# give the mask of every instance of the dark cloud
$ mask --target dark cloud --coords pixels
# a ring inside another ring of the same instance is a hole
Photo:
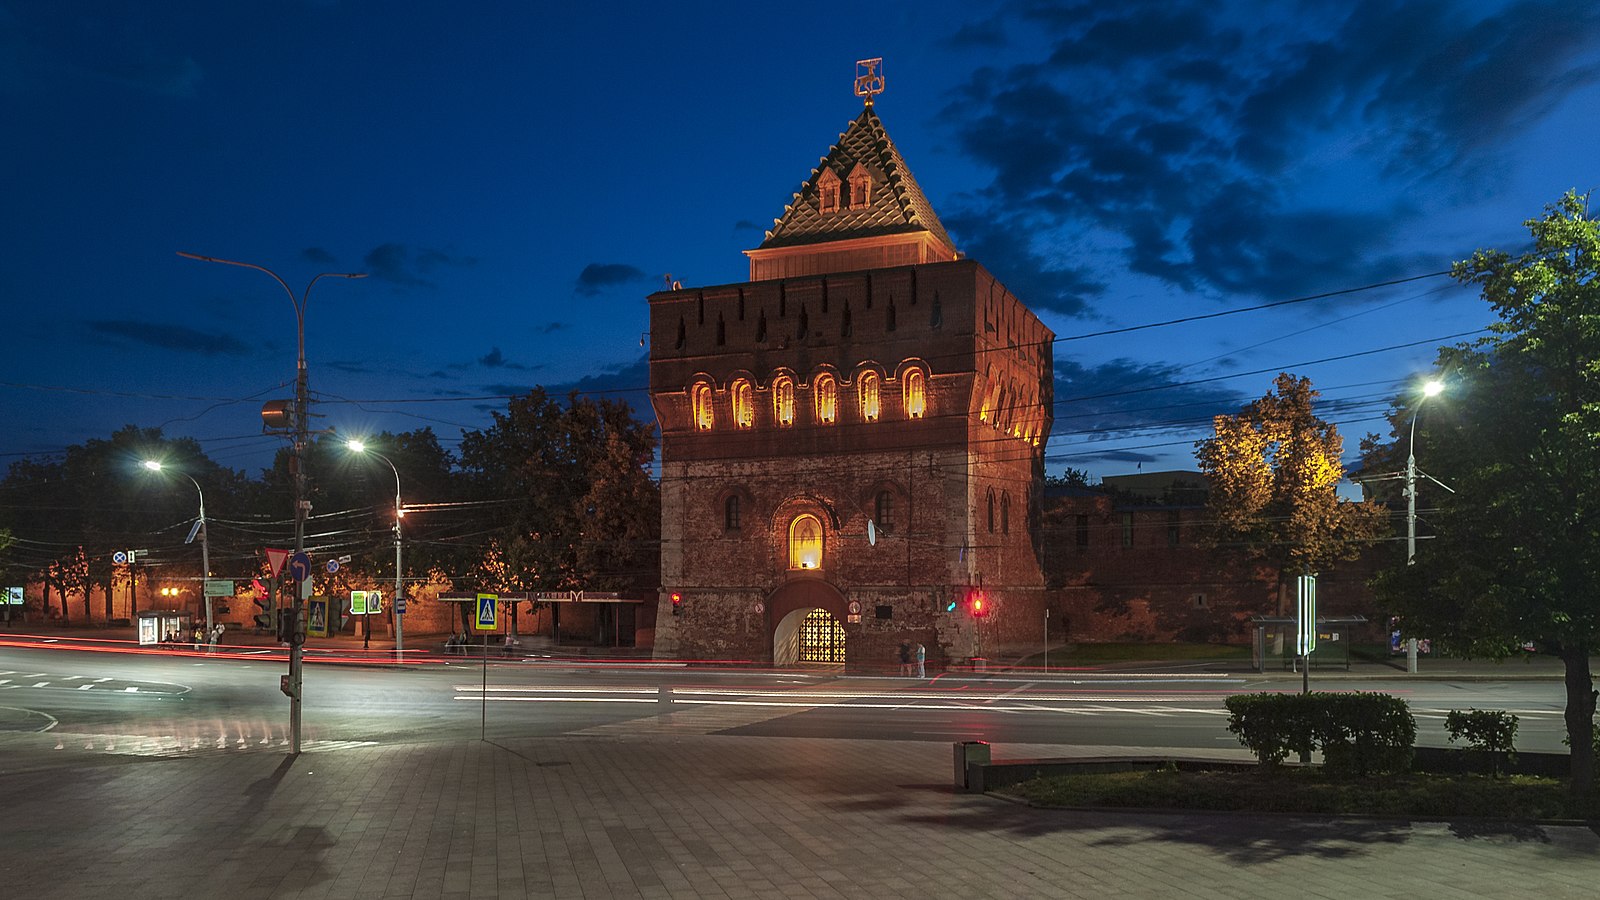
[[[998,49],[1006,46],[1006,37],[1004,25],[1000,19],[991,17],[983,21],[964,25],[954,34],[944,42],[945,46],[955,49]]]
[[[571,327],[568,323],[558,322],[551,322],[539,329],[539,333],[548,335]]]
[[[533,389],[535,385],[523,383],[494,383],[481,386],[481,393],[505,396],[519,396],[527,393]]]
[[[1093,268],[1119,265],[1190,291],[1281,297],[1388,277],[1407,269],[1427,248],[1393,249],[1392,237],[1424,204],[1394,198],[1473,190],[1474,179],[1497,177],[1497,149],[1578,89],[1600,79],[1600,6],[1588,0],[1519,0],[1487,15],[1441,0],[1371,0],[1343,6],[1306,2],[1237,12],[1192,0],[1114,4],[1021,2],[1008,5],[1006,16],[1049,45],[1036,57],[975,71],[940,114],[962,152],[992,170],[992,180],[952,219],[994,222],[985,248],[999,249],[1004,232],[1029,235],[1033,248],[1097,234],[1097,262],[1080,255],[1074,273],[1094,283]],[[1016,271],[1062,257],[1023,249],[1011,252]],[[1329,199],[1322,181],[1331,178],[1375,188]],[[1080,310],[1087,294],[1068,289],[1060,311]],[[1050,303],[1019,288],[1028,303]]]
[[[758,232],[763,232],[763,229],[755,223],[749,220],[741,219],[736,222],[733,227],[735,232],[747,231]]]
[[[1031,308],[1052,311],[1070,316],[1084,315],[1092,299],[1104,293],[1106,286],[1091,273],[1076,267],[1056,267],[1046,260],[1024,240],[1018,240],[1017,235],[1028,234],[1027,225],[1014,219],[985,219],[974,213],[959,212],[943,219],[964,253],[980,262]]]
[[[326,250],[320,247],[308,247],[302,251],[302,258],[307,261],[320,265],[335,265],[337,261],[333,254]]]
[[[221,356],[242,357],[250,354],[251,348],[243,341],[227,333],[207,333],[182,325],[124,320],[92,320],[87,323],[90,334],[100,339],[120,343],[141,344],[165,350],[186,352],[206,356]]]
[[[595,296],[612,287],[645,281],[649,277],[640,269],[632,265],[617,263],[591,263],[586,265],[576,280],[575,292],[584,296]]]
[[[324,367],[350,374],[367,374],[377,371],[366,363],[333,360],[319,364],[319,368]]]
[[[435,288],[436,284],[428,276],[438,269],[445,267],[468,267],[476,264],[476,257],[456,256],[440,250],[428,248],[413,248],[403,244],[390,242],[380,245],[369,252],[364,259],[366,271],[374,277],[402,287]]]
[[[494,369],[503,368],[518,371],[535,371],[543,367],[540,365],[530,365],[507,360],[499,347],[492,347],[489,353],[477,360],[482,367]]]
[[[564,396],[574,392],[597,399],[606,398],[626,402],[632,409],[635,416],[646,421],[654,421],[654,411],[651,405],[648,387],[649,383],[649,366],[647,354],[642,354],[631,362],[609,368],[595,375],[587,376],[576,381],[562,384],[551,385],[548,390],[552,396]]]
[[[1053,447],[1089,440],[1105,440],[1132,432],[1158,428],[1186,430],[1204,426],[1217,414],[1237,412],[1251,398],[1216,384],[1184,385],[1196,377],[1194,370],[1180,365],[1119,359],[1089,367],[1070,359],[1055,362]]]

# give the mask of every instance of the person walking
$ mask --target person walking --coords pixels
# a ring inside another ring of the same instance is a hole
[[[926,656],[926,647],[920,642],[915,646],[916,677],[920,679],[926,678],[925,664]]]
[[[900,676],[907,677],[911,674],[911,648],[909,642],[902,642],[899,647]]]

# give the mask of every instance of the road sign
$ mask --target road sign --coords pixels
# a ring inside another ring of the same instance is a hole
[[[203,588],[204,596],[209,597],[232,597],[235,593],[235,582],[227,579],[205,579]]]
[[[1296,648],[1298,656],[1307,657],[1316,649],[1316,579],[1314,575],[1300,575],[1297,581],[1297,641]]]
[[[289,563],[289,574],[294,581],[304,582],[310,578],[312,569],[311,559],[307,553],[301,551],[294,554]]]
[[[476,624],[476,630],[482,630],[487,631],[496,630],[498,621],[498,595],[481,593],[476,596],[478,614]]]
[[[406,599],[403,597],[398,597],[395,601],[395,611],[397,615],[404,615],[406,611]]]
[[[264,548],[264,553],[268,562],[271,576],[276,578],[290,554],[290,550],[280,549]]]
[[[328,574],[335,574],[339,571],[340,565],[339,561],[336,559],[329,559],[326,564],[325,567]]]
[[[127,564],[130,560],[130,554],[126,551],[117,551],[113,553],[112,558],[113,563],[118,565]]]

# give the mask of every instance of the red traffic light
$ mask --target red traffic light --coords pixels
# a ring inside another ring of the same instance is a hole
[[[989,610],[986,596],[981,592],[974,592],[970,597],[969,604],[971,615],[976,618],[982,618],[987,617]]]
[[[673,615],[681,615],[683,598],[681,594],[677,592],[673,592],[670,596],[672,612]]]

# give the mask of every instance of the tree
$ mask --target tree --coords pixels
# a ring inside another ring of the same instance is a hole
[[[570,396],[564,405],[538,388],[509,402],[506,413],[494,413],[491,427],[462,434],[461,463],[480,501],[503,500],[483,513],[490,526],[489,538],[473,563],[473,579],[484,589],[548,590],[557,589],[624,590],[654,585],[659,569],[659,490],[646,471],[655,449],[654,426],[634,419],[626,403]]]
[[[1384,526],[1385,510],[1373,503],[1340,501],[1335,490],[1343,477],[1342,440],[1335,426],[1314,416],[1313,403],[1318,395],[1308,380],[1283,373],[1276,377],[1273,390],[1235,415],[1215,416],[1213,437],[1197,443],[1196,456],[1211,485],[1206,508],[1213,524],[1209,538],[1211,544],[1239,543],[1254,557],[1277,569],[1280,592],[1293,576],[1321,571],[1337,561],[1352,559],[1378,538]]]
[[[1430,411],[1418,433],[1419,455],[1425,452],[1430,472],[1454,489],[1428,517],[1435,535],[1411,566],[1396,566],[1375,583],[1381,598],[1405,619],[1408,633],[1429,635],[1440,645],[1475,655],[1505,657],[1530,640],[1564,660],[1567,701],[1565,718],[1571,751],[1571,786],[1579,794],[1593,790],[1595,696],[1589,657],[1600,644],[1600,470],[1600,220],[1589,217],[1586,197],[1569,192],[1540,218],[1527,220],[1534,248],[1516,257],[1487,249],[1454,266],[1453,275],[1464,283],[1477,285],[1499,319],[1490,336],[1475,343],[1440,349],[1439,366],[1451,379],[1450,402]]]

